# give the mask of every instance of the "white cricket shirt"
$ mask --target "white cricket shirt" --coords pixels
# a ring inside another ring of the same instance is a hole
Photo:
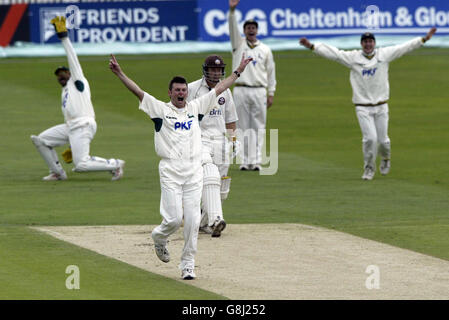
[[[233,70],[236,70],[240,63],[244,53],[246,58],[252,57],[254,59],[247,66],[244,73],[236,80],[235,84],[238,85],[238,84],[255,87],[263,87],[267,88],[269,96],[274,96],[276,88],[275,65],[271,49],[266,45],[259,41],[255,43],[255,47],[251,48],[246,39],[242,37],[239,31],[237,21],[234,12],[230,10],[229,17],[229,30],[232,49],[232,60]]]
[[[238,118],[231,91],[227,89],[218,96],[215,100],[214,106],[204,116],[200,121],[201,134],[203,138],[219,137],[220,136],[224,137],[226,133],[226,123],[236,122]],[[209,93],[211,90],[208,86],[204,76],[203,78],[188,84],[188,91],[189,93],[187,101],[191,101]]]
[[[353,92],[352,102],[356,105],[361,104],[376,104],[389,99],[389,82],[388,75],[389,63],[409,52],[422,46],[423,42],[421,37],[418,37],[399,45],[375,49],[375,53],[373,58],[369,59],[363,55],[362,50],[358,50],[344,51],[323,43],[317,43],[314,47],[314,52],[319,55],[326,58],[340,63],[350,69],[350,81]]]
[[[157,99],[145,92],[143,100],[139,103],[139,109],[148,114],[155,124],[155,149],[158,156],[164,159],[183,159],[193,161],[201,161],[201,150],[202,146],[201,139],[201,131],[199,125],[199,117],[205,114],[214,106],[216,95],[215,89],[212,89],[209,93],[191,101],[187,102],[185,108],[178,108],[170,102],[165,103]]]
[[[61,100],[62,98],[62,111],[64,118],[70,129],[74,129],[83,123],[86,118],[96,118],[91,100],[91,95],[89,83],[84,76],[76,54],[69,38],[67,37],[61,40],[67,55],[69,66],[69,68],[71,75],[66,85],[62,89]]]

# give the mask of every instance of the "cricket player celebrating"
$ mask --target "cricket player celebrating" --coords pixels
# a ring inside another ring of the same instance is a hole
[[[227,197],[230,189],[231,178],[227,176],[228,170],[232,159],[229,155],[230,148],[228,146],[232,145],[233,156],[236,154],[239,144],[235,136],[236,122],[238,118],[230,89],[227,89],[217,97],[213,108],[201,119],[200,124],[203,147],[202,159],[203,163],[203,186],[200,230],[210,234],[214,237],[220,237],[221,233],[226,228],[226,223],[223,218],[222,203]],[[222,58],[217,55],[210,55],[205,60],[203,67],[203,78],[189,84],[188,87],[189,95],[187,101],[191,101],[209,93],[219,82],[225,76],[225,64]]]
[[[323,43],[312,44],[307,38],[300,38],[300,44],[312,50],[317,54],[323,57],[340,63],[350,69],[350,80],[353,92],[352,102],[354,103],[363,138],[364,171],[362,176],[363,180],[372,180],[375,174],[377,152],[381,157],[379,170],[382,175],[389,174],[391,163],[391,153],[390,140],[388,136],[388,128],[389,110],[388,106],[389,92],[389,86],[388,75],[389,63],[407,53],[420,47],[433,36],[437,29],[432,27],[425,37],[418,37],[399,45],[380,48],[375,48],[376,43],[374,35],[368,32],[361,35],[361,42],[362,50],[343,51]]]
[[[184,236],[185,244],[182,253],[180,267],[183,279],[188,280],[195,278],[194,267],[194,256],[197,250],[197,241],[200,221],[201,217],[200,206],[203,182],[201,130],[198,121],[216,105],[216,97],[228,89],[245,69],[251,58],[243,59],[237,69],[227,78],[217,84],[209,93],[189,102],[186,101],[189,93],[187,82],[183,77],[175,77],[170,81],[168,93],[171,102],[166,103],[158,100],[144,91],[133,81],[124,74],[114,56],[112,54],[109,65],[111,70],[133,94],[137,96],[140,102],[139,109],[145,112],[155,124],[155,146],[156,152],[161,159],[159,166],[161,193],[160,212],[163,219],[162,223],[152,231],[156,254],[161,261],[170,262],[170,256],[166,246],[168,237],[180,227],[184,217]]]
[[[271,49],[257,39],[258,23],[253,20],[249,20],[244,23],[243,30],[246,38],[241,37],[234,11],[240,0],[229,0],[229,31],[232,49],[233,69],[237,66],[243,54],[254,59],[243,76],[237,80],[233,92],[239,120],[238,125],[239,131],[244,135],[239,137],[239,141],[244,141],[246,136],[248,139],[248,144],[243,143],[242,165],[240,166],[240,170],[260,170],[260,166],[262,162],[262,149],[264,141],[263,136],[258,136],[258,130],[264,130],[266,126],[267,108],[271,107],[276,89],[275,69],[275,65]]]
[[[50,21],[54,26],[66,52],[70,68],[60,67],[56,69],[55,74],[62,87],[62,110],[66,123],[49,128],[37,136],[31,135],[32,141],[50,169],[50,174],[42,179],[46,181],[67,180],[67,175],[60,163],[54,148],[70,143],[71,148],[62,154],[67,162],[72,162],[72,154],[75,167],[74,172],[107,171],[112,172],[112,182],[120,179],[123,175],[124,161],[119,159],[111,159],[107,160],[99,157],[94,157],[89,155],[91,141],[96,133],[97,125],[95,119],[95,115],[92,103],[89,83],[84,76],[76,54],[68,37],[65,21],[65,17],[57,17]]]

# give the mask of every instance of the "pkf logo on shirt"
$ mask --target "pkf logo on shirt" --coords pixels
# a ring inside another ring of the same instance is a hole
[[[190,130],[193,121],[191,120],[187,122],[186,121],[180,122],[175,122],[174,127],[175,130],[179,129],[182,130]]]
[[[370,76],[374,76],[377,69],[378,68],[374,68],[370,69],[363,69],[362,72],[362,76],[366,76],[364,75]]]

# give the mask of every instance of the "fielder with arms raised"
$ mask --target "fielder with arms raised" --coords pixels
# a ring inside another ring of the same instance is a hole
[[[107,171],[111,172],[113,181],[120,179],[123,175],[123,169],[125,162],[119,159],[111,159],[107,160],[99,157],[94,157],[89,155],[90,149],[90,143],[96,133],[97,125],[95,119],[95,115],[91,99],[90,87],[88,82],[84,75],[76,54],[68,37],[65,21],[65,17],[56,17],[50,22],[53,24],[66,52],[69,64],[69,68],[63,67],[58,67],[55,72],[58,81],[62,87],[62,111],[65,119],[65,123],[50,128],[41,133],[37,136],[33,135],[31,137],[32,141],[50,169],[50,174],[42,179],[45,181],[66,180],[67,176],[59,161],[54,148],[60,146],[70,143],[71,148],[71,152],[65,152],[64,156],[67,162],[71,162],[72,158],[75,166],[74,172]]]
[[[210,234],[214,237],[219,237],[226,226],[226,223],[223,217],[222,201],[226,199],[229,194],[231,179],[227,174],[232,158],[230,154],[232,148],[233,156],[237,153],[239,144],[235,137],[236,121],[238,120],[235,106],[230,89],[227,89],[217,97],[213,108],[201,119],[200,124],[203,146],[202,160],[203,162],[203,170],[202,217],[200,226],[200,230]],[[189,92],[188,101],[194,100],[201,96],[208,94],[220,81],[225,74],[225,64],[222,58],[217,55],[210,55],[205,60],[203,67],[203,78],[188,84],[188,88]]]
[[[180,227],[184,217],[184,237],[185,243],[182,254],[180,267],[183,279],[188,280],[195,278],[194,267],[194,256],[197,250],[197,240],[201,215],[200,208],[203,180],[201,131],[198,120],[213,108],[219,95],[231,86],[252,59],[242,59],[240,64],[233,74],[216,85],[209,93],[189,102],[186,101],[189,94],[187,82],[183,77],[175,77],[170,81],[168,93],[171,102],[164,103],[145,92],[134,82],[124,74],[114,56],[112,56],[109,65],[111,70],[122,82],[140,101],[139,108],[149,116],[155,125],[155,146],[156,152],[161,159],[159,166],[161,193],[160,212],[163,219],[162,223],[152,231],[156,254],[161,261],[166,262],[170,261],[169,253],[166,247],[168,237]]]
[[[264,143],[264,139],[263,135],[258,135],[258,131],[266,128],[267,109],[272,106],[276,88],[275,65],[272,53],[270,48],[257,39],[258,29],[258,23],[254,20],[248,20],[244,22],[243,30],[245,37],[243,38],[240,34],[235,13],[235,9],[240,0],[229,0],[229,31],[232,49],[232,55],[233,69],[237,66],[242,56],[252,57],[253,61],[245,73],[236,83],[233,92],[239,120],[238,125],[239,130],[243,134],[243,138],[239,133],[239,139],[242,143],[243,149],[240,170],[261,171],[262,155],[262,148]],[[245,143],[245,137],[248,137],[248,143]]]
[[[388,136],[388,128],[389,110],[388,106],[389,92],[389,84],[388,75],[389,63],[407,53],[420,47],[434,35],[436,28],[432,28],[425,37],[418,37],[399,45],[380,48],[375,48],[376,43],[374,35],[368,32],[361,35],[361,42],[362,50],[343,51],[327,44],[321,43],[312,44],[307,38],[300,38],[300,44],[312,50],[317,54],[323,57],[340,63],[350,69],[350,80],[353,92],[352,102],[354,103],[363,138],[364,171],[362,176],[363,180],[372,180],[376,170],[376,158],[378,151],[382,158],[379,168],[381,175],[389,174],[391,163],[390,159],[391,153],[390,140]]]

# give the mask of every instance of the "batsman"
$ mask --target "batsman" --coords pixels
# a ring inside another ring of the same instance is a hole
[[[227,89],[216,98],[214,107],[202,117],[200,123],[202,142],[203,187],[201,212],[202,216],[200,230],[211,235],[213,237],[220,237],[222,231],[226,228],[226,223],[223,218],[222,201],[227,199],[230,189],[231,178],[228,174],[228,170],[233,159],[239,151],[239,143],[236,139],[235,133],[236,127],[236,123],[238,119],[236,109],[230,89]],[[225,75],[225,67],[226,65],[221,57],[217,55],[211,55],[206,58],[202,67],[203,71],[203,78],[188,84],[188,90],[190,93],[188,97],[188,101],[194,100],[209,93],[221,80]]]

